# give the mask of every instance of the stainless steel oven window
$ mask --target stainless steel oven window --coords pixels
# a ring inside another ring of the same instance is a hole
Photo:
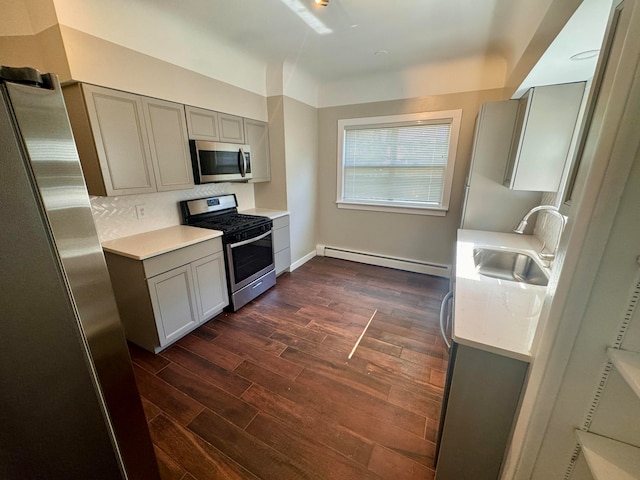
[[[268,231],[260,236],[239,242],[227,245],[227,250],[229,265],[230,284],[233,291],[243,287],[262,275],[274,268],[272,231]]]

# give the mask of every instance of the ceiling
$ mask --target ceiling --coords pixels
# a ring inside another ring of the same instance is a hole
[[[516,92],[512,98],[518,98],[527,91],[530,87],[587,80],[592,77],[595,70],[598,58],[597,56],[579,60],[571,60],[572,56],[579,53],[593,51],[600,48],[605,32],[610,9],[612,4],[611,0],[585,0],[564,27]]]
[[[206,29],[210,35],[226,43],[240,48],[246,53],[270,65],[294,64],[321,81],[326,81],[404,69],[431,63],[494,55],[505,56],[511,47],[509,37],[513,35],[514,15],[526,8],[528,0],[403,0],[395,2],[384,0],[331,0],[326,7],[317,5],[311,0],[234,0],[222,1],[200,0],[138,0],[166,10],[172,17],[196,28]],[[569,30],[564,33],[562,44],[548,61],[550,68],[541,63],[533,80],[554,84],[553,77],[568,69],[579,77],[568,81],[582,80],[590,68],[592,73],[596,61],[582,63],[579,67],[591,67],[575,69],[577,63],[568,61],[569,56],[580,51],[599,47],[611,0],[585,0]],[[319,33],[302,18],[320,22],[330,33]]]
[[[270,64],[281,64],[285,61],[296,65],[319,80],[324,81],[408,68],[418,65],[502,53],[505,29],[499,26],[509,20],[503,15],[495,15],[498,5],[506,0],[400,0],[395,2],[386,0],[331,0],[327,7],[318,6],[311,0],[230,0],[226,1],[194,0],[175,1],[141,0],[154,8],[165,8],[175,20],[199,28],[206,28],[211,36],[219,38],[226,43],[238,46],[251,55]],[[309,16],[323,23],[331,32],[326,34],[318,33],[294,12],[295,8],[306,10]],[[519,4],[526,0],[510,0]]]

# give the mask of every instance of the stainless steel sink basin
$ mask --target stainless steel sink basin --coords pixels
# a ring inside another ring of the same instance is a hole
[[[548,282],[548,278],[543,270],[530,255],[524,253],[486,248],[475,248],[473,251],[475,268],[480,274],[485,276],[499,279],[519,282],[534,285],[547,286]]]

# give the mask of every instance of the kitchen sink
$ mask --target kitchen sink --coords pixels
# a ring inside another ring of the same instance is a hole
[[[485,248],[475,248],[473,251],[474,263],[477,272],[485,276],[499,279],[524,283],[534,285],[547,286],[548,279],[546,274],[533,257],[525,253]]]

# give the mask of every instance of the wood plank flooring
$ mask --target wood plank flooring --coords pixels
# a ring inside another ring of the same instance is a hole
[[[448,354],[439,336],[438,318],[440,302],[449,285],[445,279],[317,256],[294,272],[279,276],[276,287],[236,313],[222,313],[157,356],[130,344],[137,381],[163,480],[256,479],[394,479],[432,479],[435,444]],[[351,361],[347,357],[374,310],[378,310]]]

